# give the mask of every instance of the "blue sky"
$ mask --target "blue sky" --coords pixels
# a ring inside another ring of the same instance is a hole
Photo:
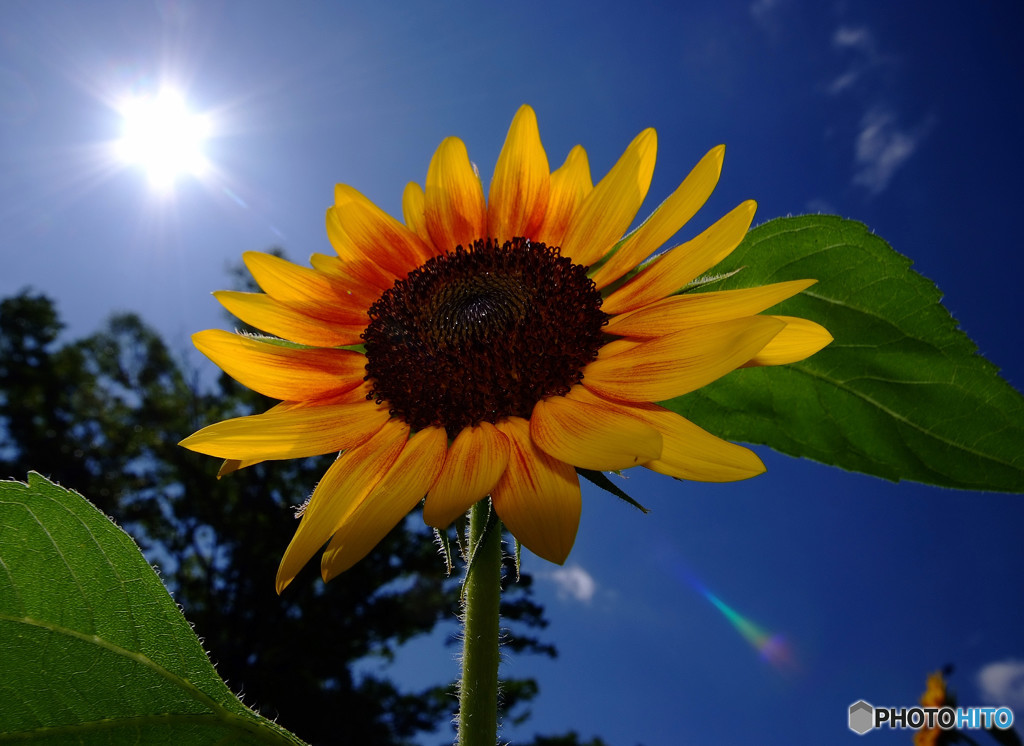
[[[1019,307],[1022,274],[1018,214],[1024,195],[1024,58],[1019,45],[1020,2],[818,2],[810,0],[722,0],[672,4],[584,2],[287,3],[174,0],[68,2],[5,0],[0,9],[0,211],[3,236],[0,295],[30,286],[56,298],[73,335],[89,333],[114,310],[138,311],[198,366],[201,356],[186,352],[192,331],[226,325],[211,292],[228,284],[225,268],[248,250],[281,246],[295,259],[330,250],[322,222],[336,182],[349,183],[398,216],[404,183],[423,180],[432,151],[445,135],[461,135],[486,181],[517,106],[534,106],[549,157],[556,165],[577,142],[587,149],[595,177],[603,174],[640,129],[657,128],[660,154],[645,214],[670,192],[706,150],[726,142],[725,168],[717,192],[684,233],[693,235],[745,198],[759,201],[756,223],[787,214],[824,211],[864,221],[938,284],[951,311],[1010,382],[1024,388]],[[509,674],[538,677],[542,690],[527,726],[503,732],[506,739],[573,729],[615,744],[853,743],[845,708],[860,697],[877,704],[910,705],[922,694],[926,674],[950,662],[958,667],[952,682],[963,704],[1010,704],[1024,718],[1024,501],[1020,496],[968,493],[889,483],[761,451],[768,474],[739,485],[685,484],[643,473],[632,476],[628,487],[653,512],[645,517],[604,494],[587,491],[578,542],[564,570],[527,556],[552,623],[547,632],[562,652],[557,661],[516,659]],[[112,155],[121,128],[118,101],[167,83],[178,87],[211,124],[206,173],[161,192]],[[391,670],[411,684],[455,675],[452,653],[432,640],[413,645]],[[782,641],[774,661],[761,659],[701,588]],[[910,743],[910,734],[870,733],[865,743]]]

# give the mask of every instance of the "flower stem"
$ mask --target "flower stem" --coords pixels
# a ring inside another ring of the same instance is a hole
[[[499,652],[498,647],[501,562],[501,524],[491,513],[490,499],[483,499],[474,504],[470,514],[467,571],[464,587],[462,677],[459,693],[458,746],[494,746],[496,742]]]

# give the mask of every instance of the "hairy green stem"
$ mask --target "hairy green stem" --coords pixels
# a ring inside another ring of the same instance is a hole
[[[494,746],[496,742],[499,652],[498,648],[501,565],[501,523],[491,516],[490,499],[484,499],[474,505],[470,514],[467,572],[464,588],[462,675],[459,693],[458,746]]]

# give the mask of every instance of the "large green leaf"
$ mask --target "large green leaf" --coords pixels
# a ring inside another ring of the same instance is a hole
[[[724,273],[743,268],[708,289],[728,289],[802,278],[817,278],[820,282],[771,312],[809,318],[827,326],[836,341],[806,361],[785,367],[741,369],[696,392],[665,404],[724,438],[769,446],[782,452],[893,480],[906,479],[942,486],[980,490],[1024,492],[1024,398],[1000,377],[996,368],[983,358],[940,302],[941,294],[933,283],[910,269],[910,262],[860,223],[824,215],[776,219],[751,231],[739,248],[714,271]]]
[[[301,740],[245,707],[218,676],[189,625],[131,538],[82,498],[32,473],[27,484],[11,481],[0,483],[0,740],[28,740],[49,743],[109,744],[114,743],[180,744],[246,743],[301,744]]]

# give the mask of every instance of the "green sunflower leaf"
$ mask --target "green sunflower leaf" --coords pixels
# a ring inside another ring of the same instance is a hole
[[[714,269],[717,274],[744,268],[714,285],[712,289],[729,289],[804,278],[817,278],[819,283],[770,310],[774,313],[804,317],[824,324],[836,341],[806,361],[787,366],[741,369],[700,390],[664,404],[723,438],[770,446],[779,451],[895,481],[905,479],[946,487],[1014,492],[1024,492],[1024,397],[999,376],[997,368],[978,354],[977,349],[940,302],[941,294],[932,282],[910,269],[911,262],[859,223],[828,215],[775,219],[751,231],[732,255]]]
[[[59,487],[32,472],[27,483],[0,481],[0,722],[0,740],[89,744],[132,743],[161,744],[302,744],[298,738],[245,707],[216,673],[191,628],[132,539],[79,495]]]

